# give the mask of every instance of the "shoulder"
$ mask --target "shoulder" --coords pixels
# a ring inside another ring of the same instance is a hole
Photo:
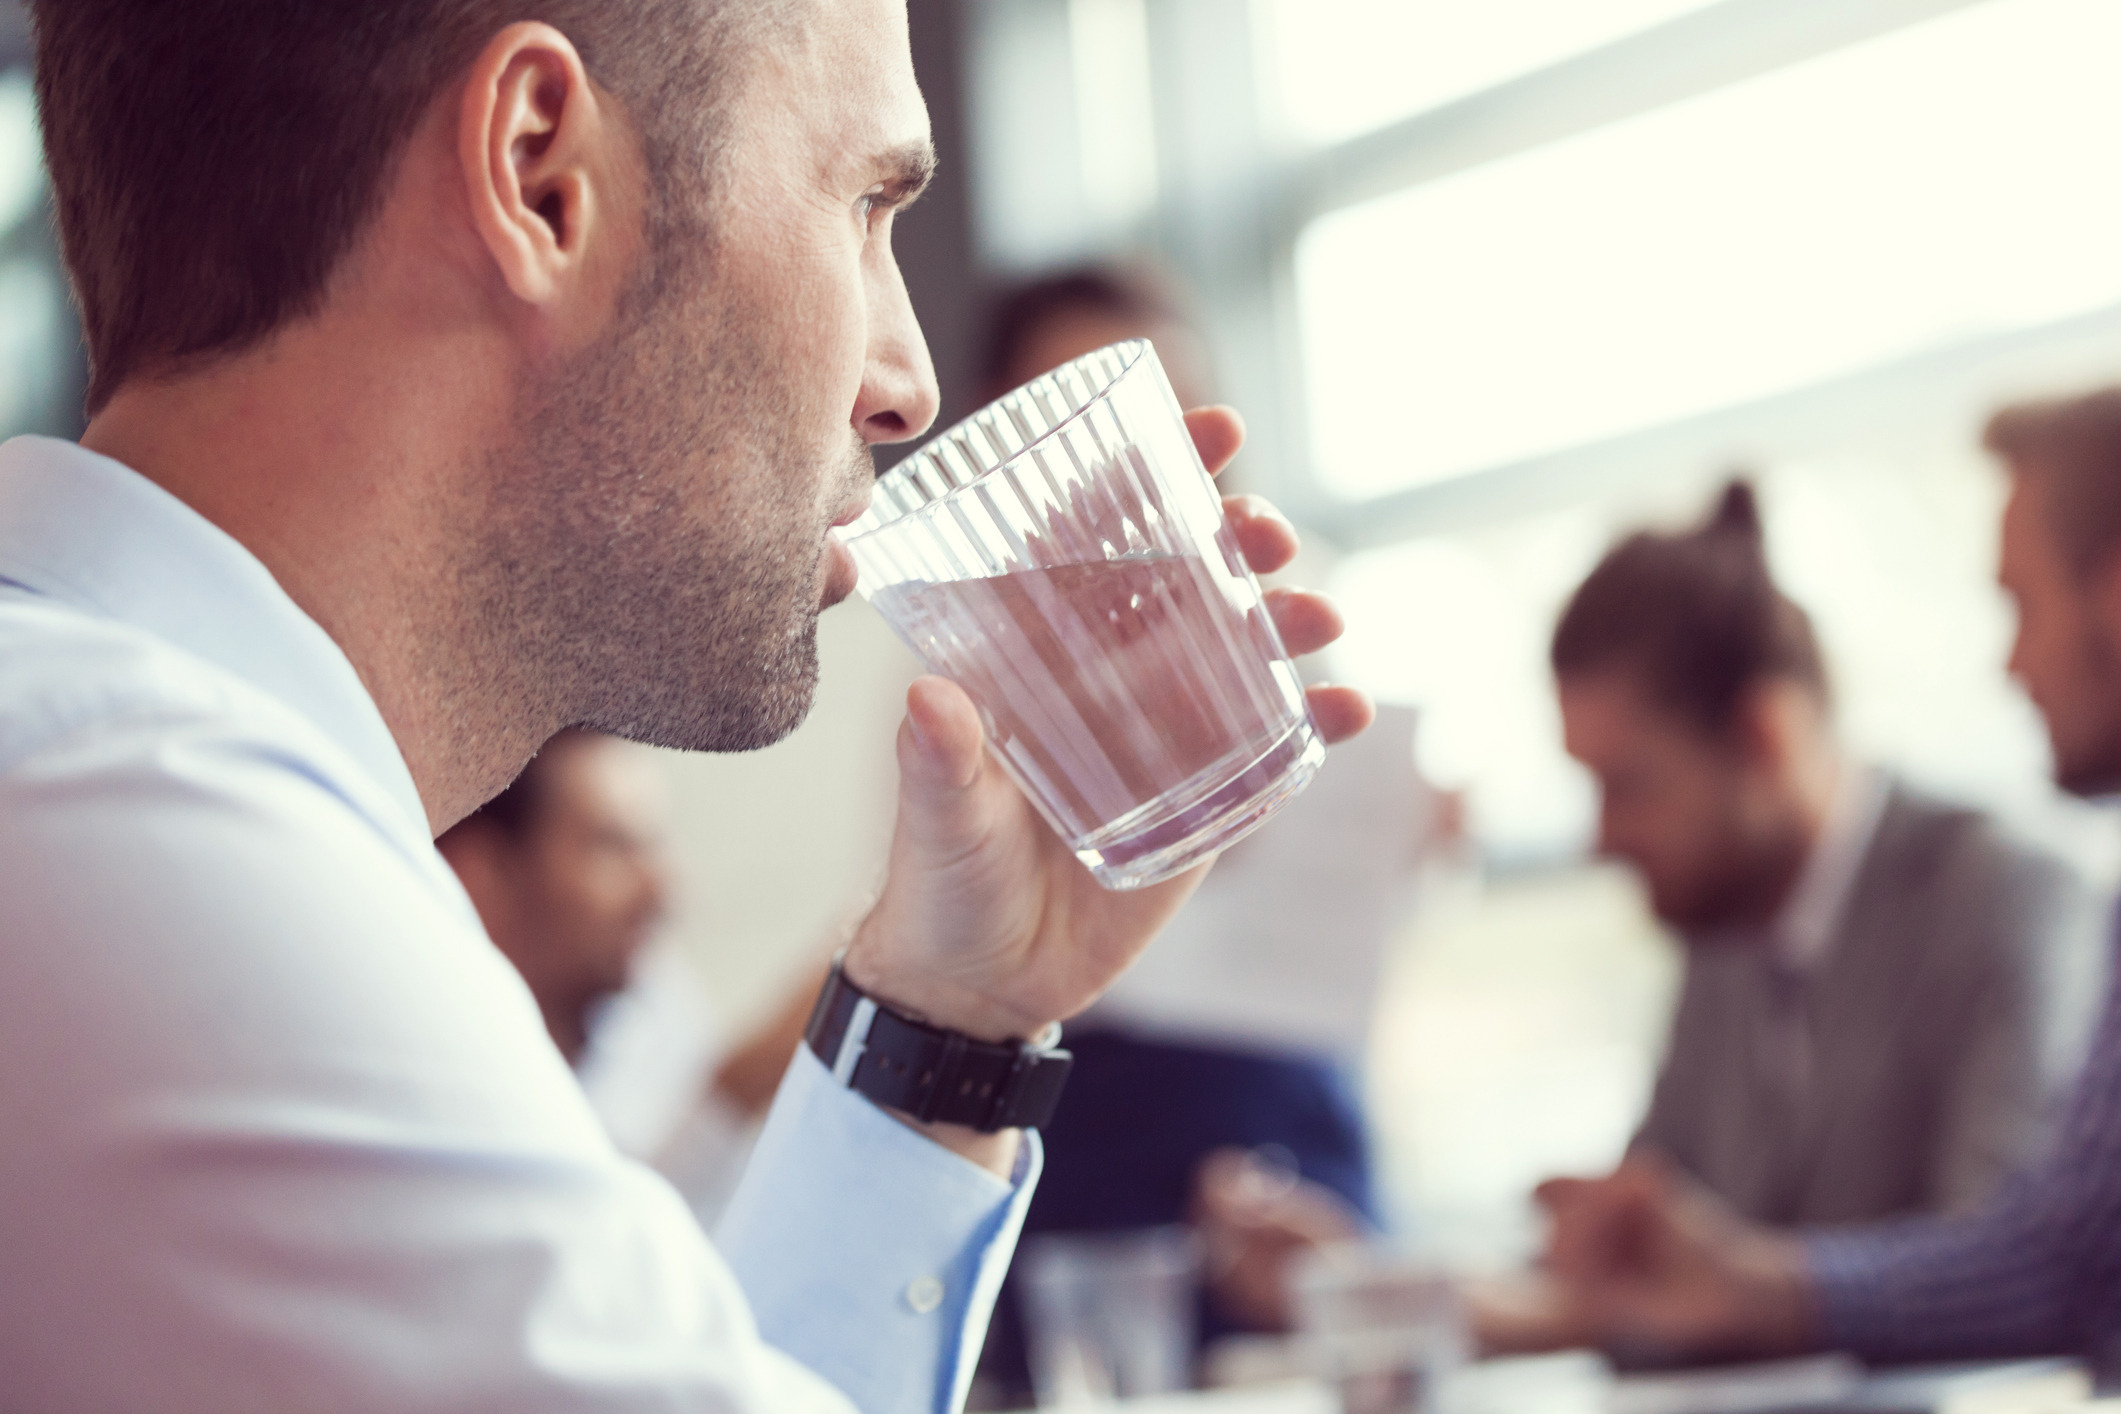
[[[27,594],[0,592],[0,659],[8,668],[0,678],[0,779],[40,753],[88,728],[108,734],[186,719],[215,719],[240,714],[241,703],[231,681],[145,631]]]
[[[1935,799],[1903,784],[1893,785],[1875,845],[1883,863],[1953,893],[2020,888],[2080,891],[2085,882],[2063,857],[2008,826],[1987,811]]]
[[[399,1069],[472,1076],[480,1070],[479,1048],[498,1046],[518,1059],[549,1049],[526,992],[487,939],[459,885],[421,832],[406,829],[355,765],[290,707],[150,636],[72,610],[0,598],[0,881],[7,946],[0,949],[0,1071],[73,1057],[89,1090],[101,1082],[133,1093],[251,1072],[269,1055],[280,1070],[391,1058]]]
[[[50,602],[0,595],[0,894],[9,898],[10,938],[19,957],[45,945],[81,963],[132,949],[137,938],[158,937],[162,954],[188,947],[202,960],[303,936],[314,945],[390,916],[402,926],[414,915],[462,926],[470,910],[422,831],[413,829],[323,732],[274,697],[142,630]]]
[[[1970,961],[2027,961],[2060,934],[2096,927],[2099,908],[2095,889],[2069,861],[1983,811],[1937,800],[1903,785],[1895,785],[1874,846],[1876,865],[1910,922],[1919,921],[1933,949],[1951,949],[1955,943]]]
[[[321,729],[280,699],[145,629],[45,598],[0,589],[0,796],[12,796],[11,810],[35,812],[57,807],[93,784],[123,828],[122,801],[188,784],[195,797],[275,784],[314,801],[327,797],[414,860],[432,852],[426,832]],[[215,768],[185,778],[185,770],[210,759]]]

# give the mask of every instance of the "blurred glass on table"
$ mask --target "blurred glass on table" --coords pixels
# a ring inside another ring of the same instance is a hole
[[[1090,1236],[1058,1235],[1026,1240],[1018,1258],[1028,1319],[1033,1382],[1039,1407],[1070,1407],[1184,1390],[1191,1385],[1196,1296],[1200,1265],[1198,1242],[1189,1229],[1172,1226]]]
[[[1470,1327],[1458,1280],[1432,1265],[1371,1244],[1355,1242],[1317,1248],[1290,1266],[1288,1299],[1295,1312],[1296,1333],[1284,1336],[1234,1336],[1216,1344],[1207,1355],[1203,1375],[1208,1386],[1243,1387],[1298,1380],[1321,1381],[1336,1390],[1344,1414],[1454,1414],[1463,1403],[1456,1388],[1473,1355]]]
[[[1361,1243],[1319,1249],[1292,1271],[1290,1280],[1299,1333],[1311,1350],[1316,1372],[1339,1385],[1345,1414],[1421,1414],[1438,1409],[1443,1386],[1467,1363],[1471,1352],[1469,1330],[1457,1282],[1431,1266]]]

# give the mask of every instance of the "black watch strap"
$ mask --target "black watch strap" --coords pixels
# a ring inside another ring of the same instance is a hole
[[[847,980],[835,962],[811,1016],[805,1041],[838,1082],[878,1104],[908,1114],[920,1121],[953,1123],[990,1133],[1010,1128],[1045,1126],[1051,1118],[1072,1063],[1071,1053],[1050,1046],[989,1043],[927,1024],[868,997]]]

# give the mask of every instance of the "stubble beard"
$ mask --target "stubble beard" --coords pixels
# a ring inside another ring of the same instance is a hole
[[[1709,864],[1683,888],[1668,889],[1653,899],[1653,908],[1663,923],[1696,941],[1717,941],[1762,927],[1776,916],[1804,865],[1808,853],[1806,840],[1795,829],[1774,831],[1752,839],[1733,831],[1721,849],[1711,852]]]
[[[706,255],[658,260],[621,304],[613,337],[525,389],[525,432],[490,485],[497,489],[472,572],[490,643],[509,647],[512,661],[493,666],[494,685],[540,721],[588,727],[658,747],[723,752],[754,750],[784,739],[806,718],[816,690],[820,567],[828,527],[813,498],[817,485],[850,485],[870,475],[867,451],[849,431],[839,465],[802,469],[834,455],[801,444],[798,398],[762,342],[759,318],[732,301],[701,305],[685,297],[711,279]]]
[[[2089,627],[2078,659],[2084,680],[2079,690],[2087,715],[2099,715],[2098,730],[2087,739],[2067,748],[2050,723],[2049,731],[2057,786],[2071,794],[2088,800],[2121,793],[2121,650]]]

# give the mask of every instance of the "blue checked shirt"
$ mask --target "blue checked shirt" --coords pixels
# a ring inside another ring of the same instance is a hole
[[[1812,1235],[1805,1244],[1824,1343],[1876,1361],[2000,1357],[2056,1353],[2083,1354],[2104,1368],[2121,1352],[2121,1091],[2121,967],[2116,967],[2099,1027],[2059,1131],[2044,1161],[2011,1181],[1988,1205],[1965,1217],[1911,1219]]]

